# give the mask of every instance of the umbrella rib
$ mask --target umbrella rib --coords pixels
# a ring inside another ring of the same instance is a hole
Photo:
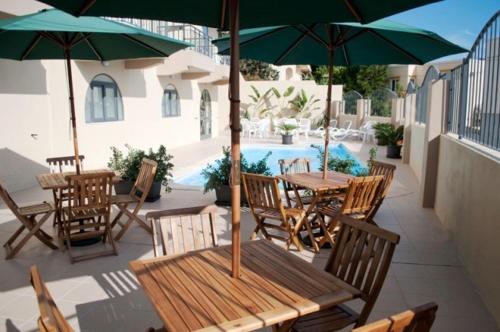
[[[72,48],[79,44],[81,42],[89,38],[92,34],[93,33],[84,33],[80,32],[81,37],[72,41],[71,46]]]
[[[342,36],[341,40],[339,40],[339,45],[341,45],[343,52],[345,62],[347,66],[350,66],[350,63],[347,50],[346,47],[346,43],[344,42],[344,38],[343,38],[348,31],[347,29],[343,34],[341,27],[338,25],[336,26],[339,33],[339,38]]]
[[[414,61],[418,64],[420,64],[421,65],[425,63],[420,59],[406,50],[402,48],[398,45],[389,39],[377,32],[371,29],[367,29],[367,31],[373,34],[384,41],[388,43],[393,47],[402,53],[413,61]]]
[[[276,59],[274,63],[279,66],[284,59],[284,58],[290,54],[308,35],[308,31],[307,30],[303,32],[302,33],[302,34]]]
[[[105,59],[103,57],[93,44],[88,38],[85,38],[84,40],[88,45],[92,51],[101,62]]]
[[[26,59],[26,58],[43,37],[41,33],[39,32],[35,38],[33,40],[28,47],[23,53],[21,57],[21,61]]]
[[[96,0],[88,0],[86,1],[85,1],[78,11],[77,14],[77,16],[83,15],[91,6],[95,4]]]
[[[347,6],[349,10],[354,16],[358,22],[364,22],[364,19],[361,14],[359,10],[352,2],[352,0],[344,0],[344,1]]]
[[[168,57],[168,54],[165,53],[135,38],[128,34],[123,34],[124,37],[140,45],[143,47],[155,52],[156,53],[163,57]]]
[[[327,48],[329,47],[329,44],[318,35],[315,31],[308,27],[304,25],[300,25],[305,29],[306,29],[313,38],[315,40]],[[294,28],[302,32],[301,30],[294,26]]]

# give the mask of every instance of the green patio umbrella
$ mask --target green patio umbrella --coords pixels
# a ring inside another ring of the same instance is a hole
[[[385,64],[423,64],[434,59],[453,54],[466,52],[467,50],[448,41],[432,32],[388,20],[380,20],[369,24],[362,25],[358,23],[340,23],[280,26],[274,27],[247,29],[240,32],[240,55],[244,58],[258,60],[277,65],[300,64],[329,65],[329,72],[326,115],[325,120],[325,152],[323,178],[327,177],[328,146],[329,142],[328,126],[330,117],[333,65],[347,66],[354,65]],[[229,54],[231,40],[227,37],[218,39],[213,42],[218,48],[220,54]]]
[[[0,20],[0,44],[5,46],[0,48],[0,58],[20,60],[65,59],[67,64],[71,118],[76,166],[77,173],[80,173],[80,165],[76,124],[71,64],[71,59],[105,61],[123,59],[152,58],[159,58],[166,57],[179,50],[190,46],[190,44],[165,37],[131,26],[99,18],[89,17],[77,18],[58,10],[52,9],[38,12],[33,14]]]
[[[347,21],[366,23],[407,10],[441,0],[326,0],[310,0],[306,2],[302,0],[186,0],[179,1],[153,0],[40,0],[40,1],[77,15],[88,15],[152,19],[196,24],[230,31],[231,41],[230,78],[229,95],[230,107],[231,149],[231,212],[232,226],[232,277],[239,277],[240,267],[240,138],[239,61],[239,32],[240,26],[244,28],[285,24],[310,24],[318,22]]]

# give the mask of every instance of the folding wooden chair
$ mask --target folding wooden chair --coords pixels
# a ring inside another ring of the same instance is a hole
[[[425,304],[392,316],[363,326],[355,329],[351,332],[429,332],[435,319],[436,313],[438,308],[437,304],[431,302],[426,304]]]
[[[311,203],[313,198],[312,194],[308,194],[304,192],[303,188],[294,188],[294,186],[284,180],[283,182],[284,191],[287,202],[288,207],[302,207]],[[280,171],[282,175],[292,174],[299,173],[310,173],[310,160],[306,158],[297,158],[288,160],[282,159],[279,160]]]
[[[75,169],[76,159],[74,155],[73,156],[53,157],[45,159],[49,167],[50,173],[60,173],[70,171],[74,171]],[[53,193],[54,203],[56,207],[59,206],[59,200],[60,198],[63,202],[67,202],[67,197],[59,197],[59,190],[55,189],[54,188]],[[60,219],[59,211],[57,209],[54,214],[53,221],[53,226],[54,228]],[[85,159],[84,155],[79,155],[80,164],[82,165],[84,159]]]
[[[368,213],[372,208],[375,202],[380,185],[383,180],[383,176],[369,176],[365,177],[358,177],[350,180],[349,186],[342,202],[334,202],[328,205],[321,205],[316,209],[320,226],[323,230],[324,234],[319,241],[319,247],[322,247],[326,242],[330,242],[333,246],[334,238],[334,233],[338,220],[341,215],[348,215],[353,218],[363,221],[367,220]],[[328,222],[325,217],[331,218]]]
[[[279,327],[280,330],[287,330],[291,326],[293,331],[336,331],[353,324],[357,327],[364,325],[376,301],[386,277],[393,255],[396,246],[399,242],[399,235],[365,222],[361,222],[346,216],[339,217],[340,229],[338,236],[326,265],[325,270],[360,292],[360,298],[364,303],[360,314],[345,305],[338,305],[312,314],[306,315],[294,321],[286,323]]]
[[[117,223],[121,228],[115,238],[118,242],[132,224],[135,221],[148,232],[152,233],[151,227],[138,216],[138,214],[144,203],[152,185],[156,174],[157,164],[155,161],[144,158],[142,161],[138,176],[129,194],[121,195],[114,195],[112,198],[112,203],[118,207],[120,211],[114,219],[112,223],[113,228]],[[124,213],[129,219],[124,223],[120,222],[120,219]],[[132,212],[128,210],[128,205],[133,203],[137,204]]]
[[[0,196],[7,206],[21,223],[22,224],[6,242],[3,246],[6,250],[6,259],[12,259],[33,235],[34,236],[51,249],[59,249],[53,242],[53,238],[41,229],[41,227],[54,211],[54,207],[51,203],[45,202],[33,205],[21,207],[18,206],[0,182]],[[25,229],[29,232],[15,244],[16,241]]]
[[[372,176],[376,176],[380,175],[385,176],[380,186],[374,203],[372,209],[368,213],[367,218],[366,218],[368,222],[375,223],[373,219],[388,193],[391,184],[393,179],[396,166],[394,165],[377,161],[370,161],[370,167],[369,174]]]
[[[252,234],[252,239],[256,238],[258,232],[261,231],[265,238],[269,240],[276,239],[286,242],[287,250],[293,242],[298,250],[302,250],[303,246],[299,237],[299,232],[302,227],[305,216],[305,210],[296,208],[285,208],[282,203],[278,185],[278,178],[246,173],[242,173],[244,187],[249,206],[256,221],[257,225]]]
[[[217,236],[215,228],[217,209],[216,205],[210,205],[206,206],[201,206],[150,212],[146,214],[146,218],[151,224],[153,232],[153,242],[154,256],[175,255],[185,253],[189,251],[215,247],[217,246]]]
[[[68,188],[60,191],[66,191],[69,198],[67,207],[62,208],[62,213],[63,235],[70,259],[72,263],[83,260],[104,256],[113,255],[117,255],[117,251],[112,237],[110,220],[111,206],[113,172],[105,172],[101,173],[92,173],[67,176]],[[107,239],[112,248],[96,252],[74,256],[72,249],[74,242],[91,239],[101,238],[104,245]]]
[[[31,283],[34,289],[37,298],[40,315],[37,322],[39,330],[42,332],[72,332],[73,330],[58,308],[47,288],[42,280],[38,269],[36,266],[32,266],[30,275]]]

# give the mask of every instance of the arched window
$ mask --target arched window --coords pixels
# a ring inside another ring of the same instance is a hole
[[[162,117],[169,117],[180,116],[180,104],[179,97],[178,93],[176,89],[173,85],[168,85],[164,91],[162,102]]]
[[[91,82],[88,90],[86,96],[85,112],[86,122],[96,122],[119,121],[123,120],[124,117],[123,112],[123,107],[121,94],[115,81],[109,76],[105,74],[96,75]]]
[[[202,139],[205,139],[211,137],[212,129],[212,121],[211,102],[210,93],[206,89],[202,91],[200,105],[200,135]]]

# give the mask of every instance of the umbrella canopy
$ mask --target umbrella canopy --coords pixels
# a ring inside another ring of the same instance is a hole
[[[319,22],[356,22],[367,23],[404,11],[441,0],[409,0],[387,1],[361,0],[310,0],[306,2],[302,0],[242,0],[240,4],[240,17],[239,24],[241,28],[314,23]],[[43,2],[76,15],[127,17],[183,22],[229,30],[229,6],[230,0],[202,0],[163,1],[153,0],[146,1],[126,0],[41,0]]]
[[[467,50],[448,41],[435,33],[388,20],[380,20],[369,24],[363,25],[356,23],[343,23],[321,24],[271,27],[242,30],[240,34],[240,57],[258,60],[277,65],[298,64],[328,65],[330,60],[327,50],[331,39],[336,50],[332,64],[342,66],[380,64],[423,64],[434,59],[458,53],[467,52]],[[229,54],[229,37],[218,39],[212,42],[218,47],[220,54]]]
[[[0,20],[0,44],[9,46],[0,48],[0,57],[17,60],[66,59],[65,47],[69,47],[71,51],[71,58],[81,60],[93,60],[106,61],[122,59],[161,57],[166,57],[177,51],[190,46],[190,44],[152,33],[129,25],[94,17],[83,17],[77,18],[64,12],[52,9],[53,10],[44,10],[33,14]]]
[[[78,18],[57,10],[44,10],[36,13],[29,15],[0,20],[0,44],[9,46],[0,48],[0,58],[19,60],[66,59],[67,63],[70,107],[76,168],[78,174],[80,170],[80,164],[75,114],[71,65],[71,59],[104,61],[122,59],[161,57],[166,57],[179,50],[190,46],[190,44],[168,38],[131,26],[99,18],[89,17]]]
[[[325,131],[325,139],[323,173],[323,178],[327,178],[327,171],[329,136],[328,125],[330,121],[331,99],[331,91],[334,65],[348,66],[353,65],[382,64],[423,64],[434,59],[453,54],[466,52],[467,50],[446,40],[433,32],[386,20],[382,20],[364,25],[357,23],[340,23],[282,26],[242,30],[239,37],[240,41],[240,55],[244,58],[254,59],[277,65],[292,64],[305,64],[328,65],[329,71],[326,114],[324,123]],[[218,48],[220,54],[229,54],[230,40],[226,37],[213,41]]]
[[[48,4],[67,11],[75,15],[91,15],[153,19],[189,23],[229,30],[231,38],[230,81],[229,92],[230,110],[231,146],[231,211],[232,217],[232,277],[238,277],[240,269],[240,159],[240,127],[239,54],[239,28],[245,28],[286,24],[310,24],[318,22],[351,21],[366,23],[391,15],[440,0],[378,0],[310,0],[306,3],[302,0],[190,0],[175,1],[145,0],[140,1],[130,0],[39,0]]]

